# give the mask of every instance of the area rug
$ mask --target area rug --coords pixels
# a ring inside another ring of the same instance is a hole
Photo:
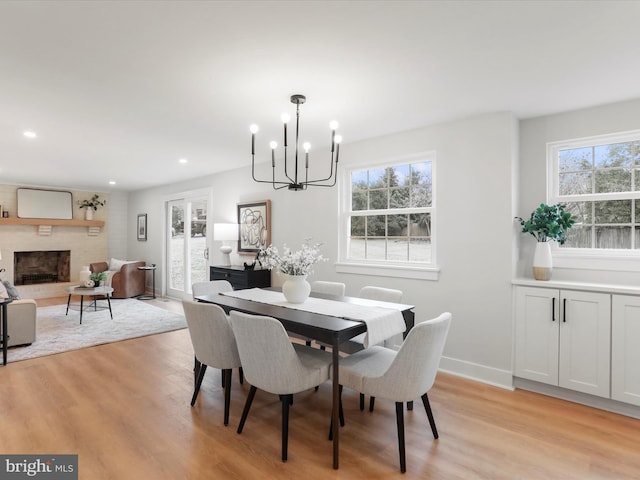
[[[8,361],[12,362],[108,343],[185,328],[186,324],[184,316],[155,307],[136,299],[111,299],[113,319],[110,318],[108,309],[93,311],[93,309],[84,311],[80,326],[78,306],[72,308],[66,316],[66,305],[37,308],[37,333],[36,342],[29,346],[9,348]],[[100,300],[98,306],[107,305],[106,301]]]

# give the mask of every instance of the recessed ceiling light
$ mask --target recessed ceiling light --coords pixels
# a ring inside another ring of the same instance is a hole
[[[31,138],[36,138],[37,136],[35,132],[29,131],[24,131],[23,134],[24,137]]]
[[[184,164],[188,163],[188,160],[185,158],[180,158],[179,161],[179,163]]]
[[[107,182],[111,185],[116,185],[116,181],[111,180],[112,181]]]

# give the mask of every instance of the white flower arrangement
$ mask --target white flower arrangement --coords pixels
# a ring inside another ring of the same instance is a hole
[[[268,269],[276,269],[282,273],[290,275],[309,275],[312,271],[312,266],[319,262],[329,260],[321,254],[319,249],[320,244],[310,245],[310,240],[306,240],[301,249],[297,251],[293,251],[284,244],[282,256],[276,247],[271,245],[266,249],[262,249],[259,253],[259,259],[263,266]]]

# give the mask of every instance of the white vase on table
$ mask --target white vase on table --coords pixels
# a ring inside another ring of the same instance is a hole
[[[85,210],[85,219],[88,220],[93,220],[93,212],[94,214],[93,208],[89,207],[86,207]]]
[[[84,286],[86,281],[89,279],[91,273],[89,267],[90,266],[83,266],[80,272],[79,273],[79,282],[81,286]]]
[[[286,299],[290,303],[297,303],[295,304],[303,303],[309,296],[311,290],[311,286],[306,279],[308,275],[290,275],[284,274],[285,280],[282,287],[282,291]]]

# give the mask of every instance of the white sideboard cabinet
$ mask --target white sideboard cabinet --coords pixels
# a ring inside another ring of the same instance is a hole
[[[515,376],[606,398],[610,398],[611,360],[611,295],[607,293],[567,290],[554,288],[515,286]],[[625,383],[633,388],[640,386],[627,379]],[[640,321],[640,302],[634,314]],[[636,354],[629,353],[625,361]],[[640,332],[640,323],[634,325]],[[625,378],[630,376],[627,371]]]
[[[612,344],[611,395],[612,399],[640,406],[640,297],[628,295],[612,295]]]

